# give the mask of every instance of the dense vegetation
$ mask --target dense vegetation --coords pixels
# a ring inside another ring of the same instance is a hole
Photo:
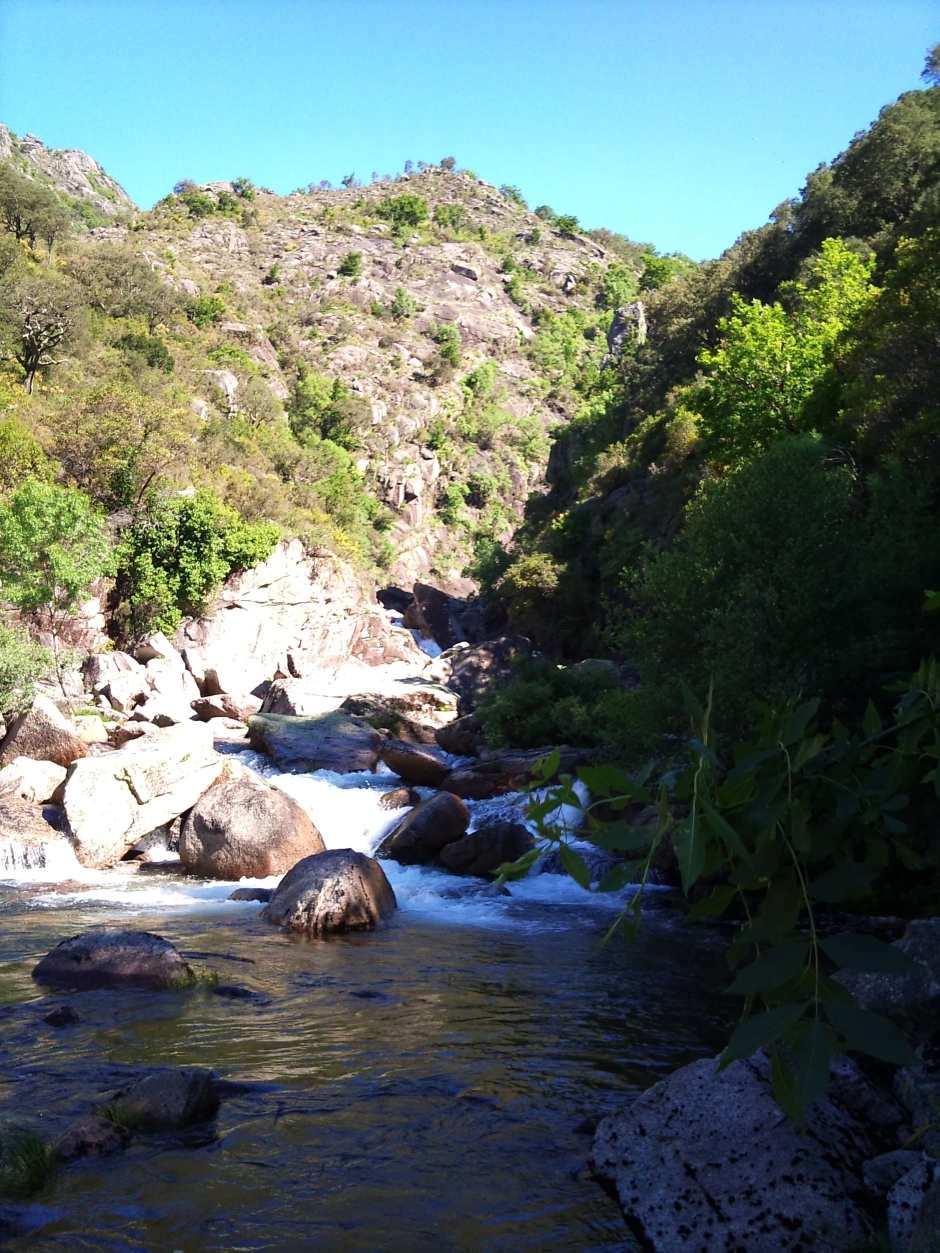
[[[936,586],[940,515],[940,267],[940,86],[905,94],[831,164],[812,172],[799,198],[778,206],[765,227],[746,233],[717,261],[682,267],[644,293],[646,332],[628,331],[619,357],[604,370],[589,361],[567,378],[579,401],[573,421],[554,433],[547,494],[532,499],[512,552],[481,551],[477,568],[495,611],[557,661],[608,655],[632,666],[633,682],[620,694],[616,727],[604,711],[610,694],[566,693],[592,743],[614,745],[621,756],[668,752],[685,725],[681,686],[714,691],[714,724],[726,738],[750,736],[758,720],[755,703],[818,695],[824,716],[859,717],[871,696],[884,713],[886,686],[909,675],[940,643],[936,619],[921,612],[925,590]],[[554,703],[542,677],[529,671],[499,697],[492,720],[504,739],[548,743]]]

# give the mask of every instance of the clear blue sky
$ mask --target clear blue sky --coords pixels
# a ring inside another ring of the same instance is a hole
[[[80,147],[96,157],[142,206],[149,206],[183,177],[202,182],[244,174],[280,192],[353,171],[360,177],[401,171],[405,159],[435,161],[449,154],[491,182],[517,184],[533,206],[545,202],[582,220],[700,258],[716,255],[800,187],[808,170],[833,157],[899,93],[917,86],[926,48],[940,39],[940,9],[935,0],[280,0],[0,0],[0,118],[17,133],[33,132],[53,147]]]

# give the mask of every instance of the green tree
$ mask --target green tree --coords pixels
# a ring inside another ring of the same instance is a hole
[[[0,164],[0,221],[19,240],[27,240],[32,248],[38,239],[43,239],[52,251],[52,241],[67,230],[69,220],[52,190],[33,179],[27,178],[19,173],[6,161]]]
[[[168,323],[182,310],[184,302],[180,294],[163,282],[146,261],[125,247],[107,246],[77,253],[68,258],[68,272],[77,282],[85,301],[93,308],[113,318],[139,317],[145,322],[151,336],[159,324]]]
[[[0,617],[0,720],[8,724],[14,717],[28,708],[35,694],[37,681],[52,678],[56,672],[54,659],[49,650],[34,642],[25,628],[4,621]]]
[[[28,394],[32,392],[35,377],[38,372],[65,360],[64,354],[80,313],[79,295],[74,285],[54,275],[31,275],[16,280],[0,294],[0,328],[4,333],[6,358],[16,360],[24,371],[24,388]]]
[[[14,417],[0,418],[0,490],[10,490],[18,486],[27,478],[48,479],[52,477],[52,467],[40,444],[23,424]]]
[[[390,310],[393,317],[397,320],[403,320],[412,316],[417,312],[417,302],[402,285],[396,288]]]
[[[113,557],[105,519],[83,492],[30,478],[0,501],[0,596],[22,613],[40,613],[53,639],[53,652],[61,675],[60,633],[66,617],[75,611],[94,580],[113,571]]]
[[[408,226],[416,228],[428,219],[428,205],[425,199],[413,193],[407,193],[402,195],[388,198],[380,203],[376,209],[376,214],[399,228]]]
[[[603,273],[598,287],[597,304],[600,309],[611,310],[627,304],[636,299],[637,282],[635,273],[629,265],[619,262],[612,262]]]
[[[362,271],[362,254],[359,252],[350,252],[345,255],[339,267],[338,273],[355,281],[360,279]]]

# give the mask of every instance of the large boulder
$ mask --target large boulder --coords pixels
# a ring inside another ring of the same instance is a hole
[[[367,719],[373,726],[390,731],[394,737],[407,742],[433,744],[439,728],[444,727],[456,717],[458,700],[457,695],[439,683],[414,684],[393,694],[366,693],[348,697],[340,707],[343,712]]]
[[[36,981],[53,987],[82,989],[121,986],[159,988],[193,982],[193,972],[176,948],[162,937],[143,931],[101,927],[63,941],[42,958],[31,974]]]
[[[514,861],[534,847],[534,838],[522,823],[502,820],[493,820],[440,849],[439,857],[442,865],[453,874],[482,877],[495,874],[501,864]]]
[[[474,756],[485,741],[482,719],[478,712],[461,716],[435,731],[435,740],[439,746],[449,753],[461,756]]]
[[[0,747],[0,769],[20,757],[52,762],[61,767],[67,767],[73,762],[88,756],[90,748],[78,735],[73,723],[46,695],[36,695],[29,709],[14,719]]]
[[[47,822],[40,807],[13,794],[0,795],[0,871],[8,873],[46,869],[70,851],[69,841]]]
[[[215,752],[210,725],[194,721],[153,731],[113,753],[76,762],[66,778],[63,802],[76,856],[85,866],[102,867],[113,865],[143,836],[192,808],[203,794],[229,770],[225,757]]]
[[[49,802],[66,777],[66,769],[52,762],[36,760],[28,757],[18,757],[0,770],[0,796],[13,796],[37,805]]]
[[[444,651],[459,642],[466,642],[467,636],[461,615],[465,603],[439,589],[416,581],[413,591],[413,603],[407,608],[403,621],[405,626],[413,627],[434,640]]]
[[[470,814],[465,804],[457,797],[447,792],[439,792],[409,812],[384,839],[376,855],[392,859],[404,865],[425,864],[434,859],[446,845],[461,839],[470,824]]]
[[[270,922],[293,930],[317,935],[353,929],[372,929],[388,918],[397,907],[395,895],[381,866],[373,859],[351,849],[334,849],[304,859],[296,864],[282,880],[261,916]]]
[[[401,740],[389,740],[382,744],[380,750],[380,759],[407,783],[418,786],[439,787],[450,771],[450,767],[443,753],[439,748],[424,744],[409,743]]]
[[[345,773],[375,769],[382,735],[368,724],[338,712],[331,712],[308,717],[303,717],[262,713],[249,718],[249,738],[253,749],[269,754],[284,772],[301,773],[322,769]]]
[[[201,1068],[182,1068],[155,1072],[143,1077],[126,1092],[119,1094],[111,1104],[120,1121],[143,1132],[166,1132],[177,1131],[205,1122],[217,1113],[220,1102],[214,1086],[212,1072]]]
[[[304,717],[330,712],[335,708],[336,698],[325,693],[309,680],[294,678],[278,678],[273,681],[266,692],[257,712]]]
[[[197,697],[190,702],[191,707],[200,720],[205,721],[221,718],[231,719],[246,724],[250,716],[259,712],[262,705],[262,699],[248,693],[236,694],[222,693],[214,696]]]
[[[180,836],[179,856],[188,871],[216,879],[262,878],[285,873],[301,859],[324,851],[323,838],[307,814],[296,801],[252,772],[245,771],[240,777],[212,786],[201,798],[185,819]]]
[[[100,692],[108,701],[113,709],[121,713],[129,714],[148,699],[152,689],[146,671],[141,667],[135,670],[121,670],[111,675],[107,682],[100,688]]]
[[[441,668],[444,681],[459,695],[461,714],[468,714],[476,709],[491,684],[508,682],[514,675],[513,662],[517,657],[531,655],[531,643],[522,637],[504,636],[489,640],[472,647],[459,650],[435,663],[434,672]]]
[[[701,1250],[745,1250],[749,1253],[840,1253],[871,1238],[873,1228],[861,1183],[863,1164],[875,1151],[865,1127],[825,1096],[807,1111],[805,1131],[800,1131],[781,1110],[773,1098],[767,1059],[761,1055],[750,1061],[737,1061],[721,1072],[715,1059],[703,1059],[680,1069],[642,1094],[628,1109],[605,1118],[598,1127],[591,1160],[595,1173],[614,1187],[630,1227],[651,1253],[697,1253]]]

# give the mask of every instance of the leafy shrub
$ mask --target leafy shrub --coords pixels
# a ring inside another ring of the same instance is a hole
[[[11,489],[27,478],[42,479],[51,477],[51,466],[41,446],[24,425],[13,417],[0,418],[0,489]]]
[[[464,379],[464,386],[468,388],[474,397],[481,398],[493,393],[498,370],[496,362],[489,359],[473,369]]]
[[[504,184],[499,189],[503,195],[524,209],[528,208],[527,202],[518,187],[512,185]]]
[[[460,363],[461,357],[461,339],[458,327],[454,324],[444,324],[437,325],[432,324],[429,331],[431,337],[439,346],[441,359],[456,368]]]
[[[53,656],[47,649],[32,641],[26,629],[4,621],[0,618],[0,718],[9,723],[13,717],[27,708],[33,699],[37,681],[49,679],[55,675],[55,666]]]
[[[390,310],[393,317],[397,320],[401,320],[411,317],[417,312],[418,306],[417,301],[402,285],[396,288]]]
[[[573,215],[559,215],[554,218],[553,225],[560,233],[567,235],[574,235],[579,229],[579,221],[577,217]]]
[[[553,209],[547,205],[539,205],[534,211],[535,215],[544,221],[553,224],[557,217]]]
[[[305,370],[296,385],[288,407],[292,432],[303,441],[311,433],[347,449],[354,449],[360,446],[362,433],[371,423],[371,408],[364,398],[353,396],[340,378],[331,379],[314,371]]]
[[[657,290],[687,272],[695,268],[695,263],[684,254],[676,253],[658,256],[653,251],[643,254],[644,268],[639,281],[640,288],[647,291]]]
[[[256,189],[251,179],[241,176],[232,180],[232,185],[234,193],[237,197],[247,200],[254,200],[256,196]]]
[[[150,368],[159,369],[167,373],[173,373],[175,363],[163,340],[155,336],[128,332],[115,341],[115,346],[142,358]]]
[[[637,297],[637,280],[632,268],[623,263],[613,262],[604,272],[599,285],[597,299],[598,307],[609,310],[628,304]]]
[[[428,219],[428,205],[425,199],[415,194],[409,193],[394,197],[390,197],[380,203],[376,209],[376,214],[397,228],[409,226],[418,227]]]
[[[270,522],[245,523],[235,510],[223,504],[210,492],[203,490],[191,497],[171,499],[138,516],[122,536],[118,554],[117,596],[120,604],[114,618],[123,637],[130,639],[154,629],[173,634],[184,615],[198,615],[231,572],[252,567],[269,556],[279,540],[279,529]]]
[[[454,482],[442,487],[438,495],[437,506],[443,521],[449,526],[458,526],[465,518],[463,510],[468,494],[468,488],[463,483]]]
[[[457,204],[446,204],[440,203],[435,206],[433,213],[433,221],[440,226],[456,230],[460,228],[465,219],[465,209],[463,205]]]
[[[208,351],[207,358],[210,362],[220,367],[239,371],[250,376],[258,374],[258,367],[249,355],[238,344],[226,342]]]
[[[214,294],[209,296],[199,296],[192,304],[187,311],[187,316],[192,323],[200,329],[205,329],[214,323],[220,321],[227,311],[224,301],[220,296]]]
[[[447,172],[453,172],[455,168],[455,158],[452,156],[447,156],[441,160],[440,165],[441,169]]]
[[[353,280],[360,280],[362,269],[362,254],[359,252],[350,252],[345,255],[339,267],[338,273]]]

